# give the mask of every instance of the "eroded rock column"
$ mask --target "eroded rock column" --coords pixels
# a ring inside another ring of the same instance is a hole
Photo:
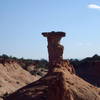
[[[48,42],[48,46],[49,60],[50,65],[51,64],[56,63],[63,60],[63,52],[64,48],[60,43],[61,38],[65,36],[65,33],[63,32],[46,32],[41,34],[45,37],[47,37]]]

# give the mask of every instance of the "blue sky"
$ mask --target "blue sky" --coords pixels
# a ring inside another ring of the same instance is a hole
[[[41,33],[44,32],[57,31],[61,31],[66,32],[66,37],[62,39],[61,43],[64,45],[64,58],[83,58],[88,56],[92,56],[95,54],[99,54],[100,56],[100,44],[99,46],[100,40],[100,0],[0,0],[0,54],[6,54],[18,57],[30,58],[37,59],[45,58],[46,59],[48,58],[47,49],[47,43],[46,38],[42,37]]]

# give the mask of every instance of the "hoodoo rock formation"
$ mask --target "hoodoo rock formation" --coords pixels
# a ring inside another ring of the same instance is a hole
[[[65,37],[65,33],[63,32],[51,32],[47,33],[42,33],[43,36],[47,37],[48,41],[48,45],[49,59],[49,70],[47,74],[48,75],[46,75],[37,81],[30,84],[20,89],[14,93],[5,98],[5,100],[100,100],[100,90],[92,85],[83,80],[74,74],[70,64],[68,61],[64,60],[63,59],[62,54],[63,56],[63,46],[59,44],[61,37]]]
[[[49,59],[49,63],[51,63],[52,64],[63,60],[63,50],[64,48],[61,44],[60,46],[60,42],[61,38],[65,36],[65,33],[63,32],[49,32],[51,33],[47,32],[49,33],[43,33],[41,34],[45,37],[47,37],[48,43],[48,47]]]

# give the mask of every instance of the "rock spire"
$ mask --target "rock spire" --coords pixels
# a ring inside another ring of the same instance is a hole
[[[57,63],[58,63],[58,62],[63,60],[63,52],[64,48],[60,43],[61,38],[65,36],[65,33],[63,32],[57,32],[51,31],[53,32],[46,32],[41,34],[45,37],[47,37],[48,43],[48,48],[49,58],[49,62],[50,64]]]

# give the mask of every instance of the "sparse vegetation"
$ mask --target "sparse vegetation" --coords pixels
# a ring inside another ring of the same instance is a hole
[[[6,55],[7,54],[3,54],[1,55],[0,56],[0,63],[5,62],[16,61],[25,69],[28,67],[26,66],[33,65],[34,65],[39,68],[46,68],[47,70],[48,66],[47,68],[48,62],[48,61],[44,59],[38,60],[27,59],[14,57]]]

